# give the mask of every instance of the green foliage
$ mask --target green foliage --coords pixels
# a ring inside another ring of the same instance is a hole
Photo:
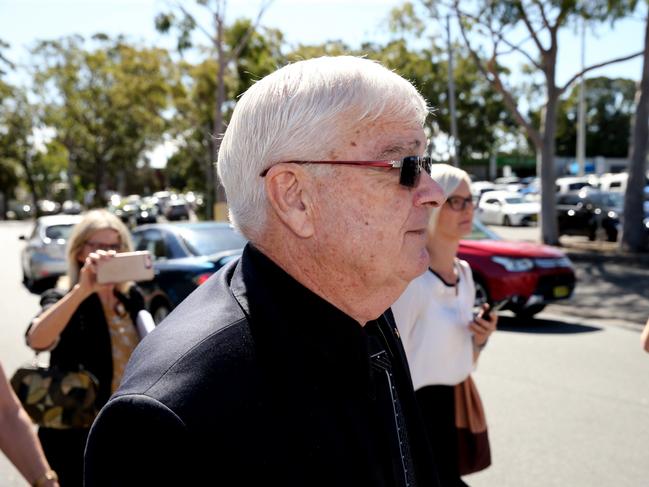
[[[586,121],[587,130],[586,139],[586,156],[591,157],[596,156],[626,158],[629,152],[630,125],[634,110],[635,82],[627,79],[599,77],[585,80]],[[575,156],[577,135],[579,86],[575,86],[569,95],[560,101],[559,106],[556,145],[557,156]]]
[[[79,176],[83,187],[99,189],[99,197],[109,182],[115,188],[117,170],[124,170],[131,174],[135,174],[146,150],[152,149],[159,143],[167,127],[165,112],[170,106],[176,81],[174,67],[166,51],[160,49],[138,48],[127,44],[121,39],[99,41],[99,45],[86,49],[82,38],[70,37],[55,41],[42,42],[33,49],[35,60],[35,80],[43,109],[42,116],[44,124],[56,130],[55,140],[66,148],[75,173]]]

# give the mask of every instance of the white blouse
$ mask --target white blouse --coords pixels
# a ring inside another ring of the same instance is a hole
[[[463,381],[473,370],[473,356],[472,335],[468,327],[473,318],[473,308],[475,296],[475,287],[470,268],[466,261],[456,259],[459,278],[458,286],[450,286],[445,283],[435,274],[429,270],[411,282],[399,299],[393,304],[392,309],[406,353],[415,390],[428,385],[455,385]]]

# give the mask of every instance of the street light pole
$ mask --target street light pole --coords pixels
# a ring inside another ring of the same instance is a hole
[[[450,15],[447,15],[447,32],[448,54],[448,88],[449,110],[452,146],[449,143],[449,149],[451,153],[452,162],[455,167],[459,167],[459,159],[458,155],[459,151],[459,142],[457,130],[455,99],[454,71],[453,56],[450,29]]]
[[[579,90],[578,120],[577,141],[577,155],[578,175],[582,177],[585,173],[586,124],[585,115],[585,82],[583,74],[580,79]],[[581,32],[581,68],[583,72],[585,64],[585,29],[586,23],[585,19],[582,19]]]

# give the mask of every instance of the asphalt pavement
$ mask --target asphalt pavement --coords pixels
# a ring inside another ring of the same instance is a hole
[[[486,411],[492,448],[493,465],[484,471],[465,478],[472,487],[549,487],[556,486],[585,487],[648,487],[649,479],[649,356],[640,349],[639,337],[641,325],[649,314],[649,267],[638,261],[579,257],[565,246],[575,265],[578,281],[575,296],[563,303],[549,306],[534,319],[519,321],[506,311],[501,315],[498,331],[492,337],[479,362],[475,377]],[[38,309],[38,297],[27,292],[21,284],[19,253],[23,244],[17,236],[30,230],[29,222],[0,222],[0,285],[2,326],[0,330],[0,358],[9,376],[20,364],[33,357],[22,340],[26,325]],[[22,487],[27,485],[0,453],[0,487]],[[511,239],[535,241],[538,232],[533,228],[495,230]]]

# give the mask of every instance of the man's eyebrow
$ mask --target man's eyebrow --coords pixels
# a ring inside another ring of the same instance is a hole
[[[413,155],[421,145],[421,140],[416,139],[409,143],[398,143],[390,145],[386,147],[377,154],[377,159],[379,160],[388,159],[395,156],[401,156],[406,154]]]

